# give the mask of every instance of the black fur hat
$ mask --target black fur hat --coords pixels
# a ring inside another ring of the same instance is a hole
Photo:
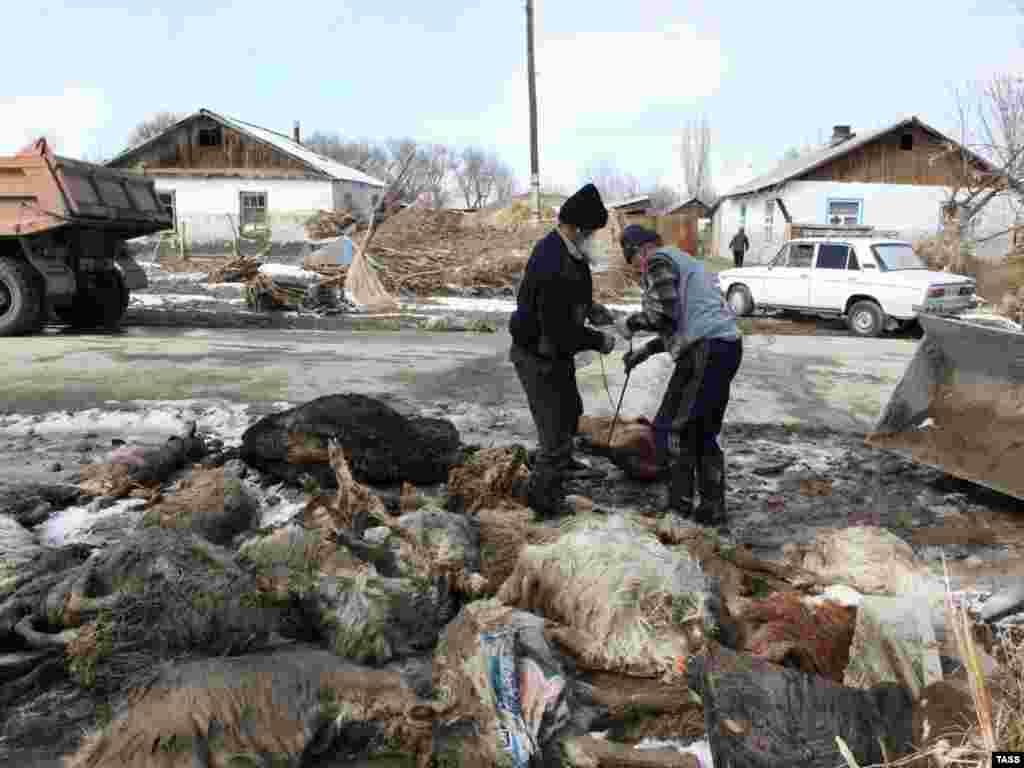
[[[559,220],[565,223],[574,225],[580,228],[589,230],[600,229],[606,226],[608,219],[608,212],[603,203],[596,187],[591,183],[584,186],[565,201],[559,210]]]

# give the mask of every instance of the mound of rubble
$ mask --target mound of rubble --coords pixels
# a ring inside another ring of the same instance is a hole
[[[368,246],[367,255],[385,289],[394,296],[403,295],[429,296],[472,291],[486,294],[511,296],[535,243],[552,227],[552,222],[522,223],[518,226],[496,225],[479,214],[466,214],[455,211],[407,208],[390,216],[379,224]],[[250,306],[257,306],[261,296],[268,306],[302,306],[310,281],[298,281],[283,273],[268,275],[257,258],[246,256],[215,266],[209,274],[209,283],[238,282],[246,284]],[[311,236],[330,238],[349,233],[357,250],[362,246],[367,222],[358,221],[346,213],[321,212],[307,224]],[[595,296],[600,302],[621,300],[625,292],[637,287],[638,273],[622,264],[595,275]],[[304,267],[317,276],[320,291],[344,288],[349,266],[320,262],[313,251],[304,261]]]
[[[529,470],[523,446],[469,449],[445,420],[406,418],[373,398],[335,394],[253,424],[240,447],[215,450],[193,428],[154,451],[123,445],[80,477],[78,486],[0,502],[0,763],[15,765],[46,764],[74,768],[316,765],[657,767],[870,765],[926,754],[957,762],[987,758],[986,747],[1018,748],[1014,717],[1024,700],[1012,681],[1024,673],[1024,647],[991,643],[904,541],[876,525],[827,530],[787,550],[785,562],[771,562],[683,520],[607,511],[578,498],[575,519],[544,525],[521,502]],[[106,515],[117,503],[134,509],[108,537],[70,540],[68,519]],[[257,501],[270,489],[291,500],[286,515],[265,516]]]

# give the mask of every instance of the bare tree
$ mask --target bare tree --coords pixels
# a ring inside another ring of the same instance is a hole
[[[500,163],[495,155],[486,153],[483,149],[475,147],[465,147],[462,152],[455,173],[456,183],[468,208],[476,209],[486,204],[496,190]]]
[[[581,181],[593,183],[606,203],[619,201],[642,194],[642,186],[640,181],[634,176],[621,170],[610,158],[604,157],[593,160],[584,170]]]
[[[501,205],[509,203],[514,197],[518,190],[518,181],[513,170],[509,166],[499,162],[497,166],[494,193],[495,202]]]
[[[688,119],[681,130],[680,160],[687,196],[692,196],[704,200],[714,197],[711,187],[710,153],[712,145],[712,137],[710,123],[706,116]]]
[[[158,135],[183,119],[187,115],[168,111],[160,111],[152,115],[141,122],[130,132],[127,142],[129,147],[136,146]]]
[[[947,229],[958,244],[963,243],[981,214],[995,199],[1008,198],[1019,215],[1024,191],[1020,182],[1024,169],[1024,77],[1001,74],[982,86],[976,85],[970,89],[970,104],[965,103],[965,97],[959,90],[954,92],[960,132],[959,143],[949,141],[928,159],[930,163],[953,161],[952,184],[944,206]],[[958,251],[954,263],[959,270],[964,266]],[[1006,234],[1006,229],[985,239]]]

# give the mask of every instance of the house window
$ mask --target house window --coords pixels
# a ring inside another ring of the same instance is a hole
[[[253,224],[265,224],[267,217],[267,196],[265,192],[240,192],[241,206],[240,219],[242,227]]]
[[[764,230],[767,241],[771,241],[773,238],[773,227],[774,205],[774,199],[769,199],[765,201],[764,220]]]
[[[900,141],[900,146],[901,150],[913,150],[913,134],[909,133],[904,133],[906,134],[902,134]]]
[[[220,125],[210,127],[200,128],[199,133],[199,146],[204,147],[214,147],[222,145],[222,133]]]
[[[739,218],[740,222],[740,226],[745,226],[746,222],[747,207],[746,203],[741,203],[740,210],[740,216]]]
[[[171,217],[171,229],[177,231],[176,201],[176,193],[173,191],[158,191],[157,195],[160,205]]]
[[[860,224],[861,220],[861,201],[857,200],[838,200],[830,199],[828,202],[827,223],[834,226],[852,226]]]

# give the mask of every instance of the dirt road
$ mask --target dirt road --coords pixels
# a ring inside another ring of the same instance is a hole
[[[94,460],[116,440],[156,443],[179,431],[188,419],[231,445],[259,415],[329,393],[354,392],[385,398],[401,410],[443,416],[457,424],[464,442],[484,446],[522,441],[531,447],[535,436],[523,394],[507,356],[508,334],[442,333],[420,331],[196,330],[137,328],[116,336],[48,334],[2,343],[9,364],[0,373],[0,388],[7,394],[0,420],[0,485],[30,480],[72,480],[82,461]],[[886,526],[918,545],[929,559],[978,557],[986,562],[1005,563],[1023,543],[1021,506],[953,481],[934,471],[893,460],[863,444],[862,434],[872,425],[914,351],[914,341],[841,337],[749,336],[728,414],[724,441],[730,464],[730,505],[734,512],[733,535],[769,556],[777,556],[785,542],[810,539],[818,528],[867,521]],[[578,359],[578,378],[588,414],[611,414],[624,381],[620,349],[603,359],[590,353]],[[669,360],[654,357],[633,374],[623,403],[624,416],[654,416],[670,371]],[[608,478],[579,489],[606,506],[632,510],[658,504],[659,485],[635,486],[608,464]],[[964,524],[990,533],[967,536]]]

